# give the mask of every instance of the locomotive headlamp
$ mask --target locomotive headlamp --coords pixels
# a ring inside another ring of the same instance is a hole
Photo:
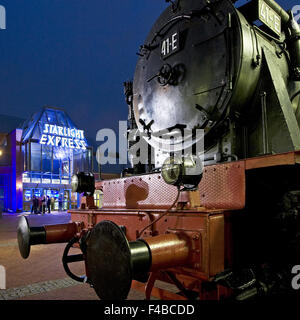
[[[88,173],[80,172],[80,173],[73,175],[71,181],[72,191],[75,192],[79,193],[83,193],[86,195],[91,196],[94,194],[95,188],[95,179],[93,174],[92,173]]]
[[[176,186],[183,186],[185,190],[192,190],[196,189],[202,178],[203,166],[201,160],[197,157],[193,155],[183,156],[184,157],[172,156],[167,158],[163,164],[161,172],[163,178],[166,183]]]
[[[162,176],[164,180],[167,184],[176,185],[177,185],[178,181],[179,181],[182,169],[181,160],[178,158],[172,157],[168,157],[164,162],[162,168]]]

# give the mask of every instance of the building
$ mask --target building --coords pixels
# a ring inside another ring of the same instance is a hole
[[[15,148],[14,130],[21,127],[24,120],[19,118],[4,115],[0,115],[0,211],[6,208],[9,208],[12,203],[12,194],[11,189],[16,190],[16,182],[12,180],[12,167],[16,165],[11,156],[12,152]]]
[[[88,172],[93,172],[93,149],[88,143],[83,130],[77,128],[71,119],[64,110],[51,107],[44,107],[41,111],[35,114],[21,125],[16,127],[10,131],[4,130],[0,120],[0,210],[23,211],[30,211],[33,197],[49,196],[52,200],[52,210],[65,210],[78,206],[79,198],[76,193],[72,193],[70,184],[73,173],[83,171]]]

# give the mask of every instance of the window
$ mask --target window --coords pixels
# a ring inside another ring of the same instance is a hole
[[[42,148],[42,172],[45,173],[51,173],[52,169],[52,148],[49,146],[43,145]]]
[[[31,142],[31,171],[41,171],[41,146],[40,144],[35,142]]]
[[[53,159],[53,171],[52,171],[53,173],[58,175],[60,172],[60,160],[58,159]]]

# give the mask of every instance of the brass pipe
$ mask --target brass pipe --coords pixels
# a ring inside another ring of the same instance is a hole
[[[183,265],[188,261],[190,254],[190,249],[188,243],[188,239],[183,236],[176,234],[171,233],[149,238],[143,240],[148,244],[151,254],[151,264],[150,271]]]
[[[158,270],[185,265],[188,261],[190,257],[190,250],[189,239],[185,236],[180,234],[170,233],[171,234],[166,234],[130,242],[129,245],[133,271],[134,274],[145,273]]]

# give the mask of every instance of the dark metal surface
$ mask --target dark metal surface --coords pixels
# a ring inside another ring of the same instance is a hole
[[[151,253],[150,249],[147,242],[141,239],[137,241],[133,241],[129,243],[130,247],[132,263],[133,270],[134,276],[142,274],[147,274],[147,273],[150,269],[152,260]]]
[[[133,278],[131,255],[129,244],[124,233],[116,224],[111,221],[102,221],[93,228],[87,242],[87,257],[86,259],[88,272],[90,280],[99,298],[105,300],[122,300],[126,299],[131,287],[131,283]]]
[[[76,237],[75,237],[70,240],[65,249],[63,254],[62,261],[64,269],[69,277],[76,281],[80,282],[84,282],[86,278],[86,276],[78,276],[71,272],[70,268],[69,268],[68,264],[71,263],[77,262],[84,261],[84,257],[83,254],[71,255],[69,257],[69,252],[73,245],[79,241],[80,240]]]
[[[19,221],[18,228],[17,232],[19,249],[21,256],[25,259],[29,256],[30,252],[30,230],[27,218],[23,216],[24,217],[21,217]]]
[[[46,243],[46,232],[44,227],[31,227],[30,229],[29,224],[27,218],[24,216],[22,216],[19,221],[17,232],[17,236],[20,254],[24,259],[28,258],[28,257],[30,253],[30,247],[31,245],[40,244]]]
[[[258,27],[251,24],[253,16],[258,17],[258,1],[254,0],[241,8],[241,12],[235,8],[230,0],[208,1],[186,0],[174,11],[171,6],[158,18],[142,47],[141,55],[137,64],[133,86],[133,106],[138,129],[146,134],[145,140],[155,149],[155,166],[160,168],[163,162],[161,153],[166,146],[162,143],[177,132],[187,129],[205,129],[205,157],[207,165],[222,162],[261,156],[262,154],[294,151],[300,148],[299,139],[300,107],[297,108],[299,89],[300,65],[299,41],[300,28],[290,15],[273,0],[263,1],[282,18],[281,34],[275,35],[267,26]],[[188,147],[188,143],[183,145],[181,136],[173,138],[174,152]],[[194,144],[197,138],[191,139],[191,130],[184,140]],[[261,92],[266,92],[263,111],[261,109]],[[161,135],[162,130],[172,130],[172,134]],[[294,105],[289,101],[296,96]],[[173,71],[180,65],[179,71]]]
[[[153,27],[146,40],[143,53],[140,57],[136,69],[133,87],[133,103],[136,122],[141,133],[145,131],[140,121],[146,124],[152,123],[151,128],[151,139],[146,140],[157,149],[162,139],[155,134],[162,130],[183,126],[187,129],[191,130],[203,128],[207,134],[221,119],[232,101],[231,101],[239,84],[246,81],[238,76],[242,65],[247,58],[249,43],[247,49],[243,49],[243,41],[252,39],[243,39],[240,23],[240,18],[231,2],[226,0],[216,1],[202,1],[188,0],[181,3],[180,8],[174,13],[171,6],[162,14]],[[248,96],[239,91],[238,103],[250,97],[253,90],[250,85],[256,81],[256,77],[250,77],[247,84]],[[181,148],[182,139],[174,139],[174,144]],[[168,54],[163,55],[166,44],[167,40]]]
[[[85,196],[92,196],[95,190],[95,179],[93,173],[90,173],[80,172],[72,176],[72,191],[75,192],[80,193],[84,193]]]

